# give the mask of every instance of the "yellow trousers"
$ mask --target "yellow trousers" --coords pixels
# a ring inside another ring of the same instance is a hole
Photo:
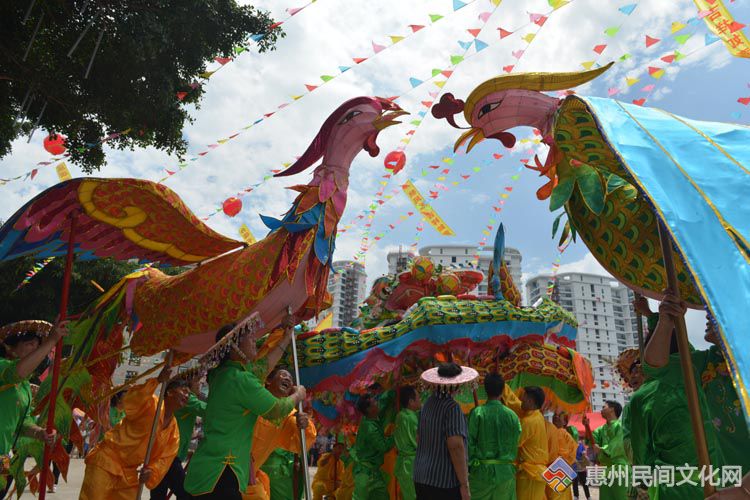
[[[112,500],[132,500],[136,497],[138,490],[138,485],[129,485],[122,480],[122,478],[111,474],[104,470],[92,464],[86,466],[83,482],[80,493],[79,500],[99,500],[103,499]]]
[[[533,480],[526,473],[519,473],[516,477],[516,494],[517,500],[540,500],[545,498],[545,494],[546,482]]]
[[[270,500],[270,479],[266,473],[259,469],[255,474],[256,483],[253,485],[248,485],[246,489],[242,494],[243,500]]]

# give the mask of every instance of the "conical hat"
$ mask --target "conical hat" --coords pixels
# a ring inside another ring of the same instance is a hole
[[[6,338],[18,335],[29,333],[36,334],[38,337],[43,338],[47,337],[53,328],[52,324],[46,321],[40,320],[23,320],[6,325],[0,328],[0,342],[4,341]]]
[[[466,100],[464,111],[465,118],[470,124],[473,110],[476,104],[485,96],[490,93],[510,89],[518,89],[540,91],[552,91],[569,89],[583,84],[596,78],[609,69],[615,63],[611,62],[606,65],[592,70],[573,72],[534,72],[502,75],[483,82],[472,91]]]

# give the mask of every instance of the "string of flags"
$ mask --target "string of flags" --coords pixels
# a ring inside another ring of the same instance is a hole
[[[25,275],[25,276],[19,285],[15,288],[14,293],[20,289],[25,286],[43,269],[51,262],[56,258],[54,257],[49,257],[34,264],[31,268]]]

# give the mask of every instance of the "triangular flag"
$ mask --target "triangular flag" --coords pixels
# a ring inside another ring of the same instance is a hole
[[[446,81],[434,81],[433,83],[440,88],[443,88],[444,84],[445,86]]]
[[[245,47],[241,46],[238,46],[234,48],[234,50],[235,54],[239,54],[247,50]]]
[[[678,51],[676,49],[674,53],[675,59],[673,60],[678,61],[679,61],[685,58],[686,56]]]
[[[607,45],[605,44],[599,44],[601,45],[596,45],[593,49],[594,52],[601,55],[604,50],[606,49]]]
[[[475,48],[477,52],[481,52],[479,51],[483,50],[488,47],[488,44],[478,39],[475,39]]]
[[[450,57],[451,63],[451,64],[455,66],[456,65],[463,61],[463,56],[457,55],[453,55]]]
[[[231,58],[225,57],[215,57],[214,60],[218,63],[223,66],[224,65],[231,61]]]
[[[671,27],[671,33],[673,34],[685,28],[687,25],[680,22],[672,22]]]
[[[409,80],[412,87],[412,88],[416,88],[417,87],[423,83],[423,81],[413,77],[412,76]]]
[[[467,42],[461,41],[460,40],[456,42],[465,50],[467,50],[471,47],[472,43],[471,41]]]
[[[251,37],[250,37],[253,41],[258,42],[264,38],[265,36],[265,34],[254,34],[256,35],[251,35]]]
[[[441,71],[441,74],[447,78],[451,78],[449,77],[453,74],[453,70],[445,70]]]
[[[636,78],[626,77],[626,81],[628,86],[631,86],[640,81],[638,80],[640,79]]]
[[[483,12],[479,14],[478,18],[482,21],[486,23],[488,21],[492,14],[491,12]]]
[[[747,106],[750,105],[750,97],[741,97],[737,99],[737,102]]]
[[[391,39],[393,45],[403,40],[405,38],[402,36],[394,36],[392,35],[388,37]]]
[[[591,68],[595,62],[596,61],[585,61],[587,62],[582,62],[581,65],[583,67],[587,70],[591,69]]]
[[[334,79],[334,77],[330,75],[321,75],[321,77],[320,77],[322,81],[327,82],[333,79]]]
[[[414,33],[424,28],[424,26],[422,25],[409,25],[409,27],[412,31]]]
[[[478,29],[467,29],[467,33],[468,31],[475,39],[480,34],[481,30],[481,28],[476,28]]]
[[[530,44],[533,40],[535,38],[535,34],[534,33],[530,33],[521,38],[525,41]]]
[[[617,88],[609,88],[608,91],[608,96],[612,96],[615,95],[621,91]]]
[[[305,84],[305,88],[306,87],[308,91],[312,92],[314,90],[318,88],[319,87],[315,85]]]
[[[306,7],[303,7],[299,8],[288,8],[287,11],[291,17],[292,16],[293,16],[305,8]]]
[[[500,28],[496,28],[499,30],[501,39],[506,37],[512,34],[513,32],[505,30],[506,29]]]
[[[304,96],[302,95],[292,95],[293,100],[298,100]]]
[[[640,98],[642,99],[637,99],[632,101],[632,103],[637,105],[639,106],[643,106],[644,103],[645,105],[646,99],[647,98]]]
[[[538,20],[533,21],[534,23],[541,27],[544,25],[548,18],[548,17],[545,16],[543,14],[542,16],[537,19]]]
[[[438,69],[434,68],[436,69],[432,69],[432,77],[434,77],[441,73],[442,70]]]
[[[624,61],[630,58],[632,54],[626,53],[619,58],[620,61]]]
[[[206,71],[208,72],[203,72],[198,75],[199,76],[207,79],[211,77],[214,73],[214,71]]]
[[[374,52],[377,53],[378,53],[386,48],[385,46],[377,44],[374,42],[372,42],[372,47]]]
[[[657,43],[660,42],[660,39],[652,37],[648,36],[650,35],[645,35],[645,45],[647,48],[652,46]]]
[[[720,38],[710,33],[706,33],[705,36],[705,45],[707,46],[719,40],[720,40]]]
[[[662,69],[657,67],[649,67],[648,69],[649,75],[656,79],[660,79],[665,73],[666,72]]]
[[[689,34],[678,35],[674,36],[675,41],[682,45],[684,45],[692,35],[692,34],[687,33]]]
[[[619,32],[620,28],[621,27],[612,27],[605,29],[604,32],[607,36],[613,37]]]
[[[359,64],[367,60],[367,58],[353,58],[353,61],[357,64]]]
[[[514,65],[503,66],[503,71],[507,73],[511,73],[513,71]]]
[[[351,68],[348,66],[339,66],[339,69],[342,73],[345,72]]]
[[[189,94],[186,92],[177,92],[176,95],[179,101],[181,101]]]
[[[636,2],[635,4],[631,4],[620,7],[618,10],[623,13],[627,15],[630,15],[634,11],[638,4]]]
[[[733,33],[742,29],[747,25],[740,23],[736,21],[733,21],[729,26],[729,30],[732,34]]]
[[[462,8],[467,5],[466,3],[462,2],[459,0],[453,0],[453,10],[456,11]]]
[[[655,87],[655,85],[654,84],[650,84],[646,86],[644,86],[641,90],[641,91],[646,92],[652,92]]]
[[[443,18],[443,16],[442,15],[434,14],[429,14],[431,21],[432,22],[434,23]]]
[[[673,54],[669,54],[671,55],[667,55],[660,58],[663,61],[667,63],[672,63],[675,59],[675,55]]]

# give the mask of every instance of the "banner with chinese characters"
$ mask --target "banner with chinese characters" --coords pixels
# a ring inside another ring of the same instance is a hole
[[[750,42],[741,30],[745,25],[735,21],[731,14],[726,8],[721,0],[693,0],[696,5],[704,19],[710,30],[723,41],[728,51],[735,57],[750,58]]]
[[[425,200],[422,195],[411,181],[408,181],[402,186],[403,190],[409,199],[420,212],[424,216],[424,220],[437,230],[441,235],[450,236],[456,235],[455,233]]]

